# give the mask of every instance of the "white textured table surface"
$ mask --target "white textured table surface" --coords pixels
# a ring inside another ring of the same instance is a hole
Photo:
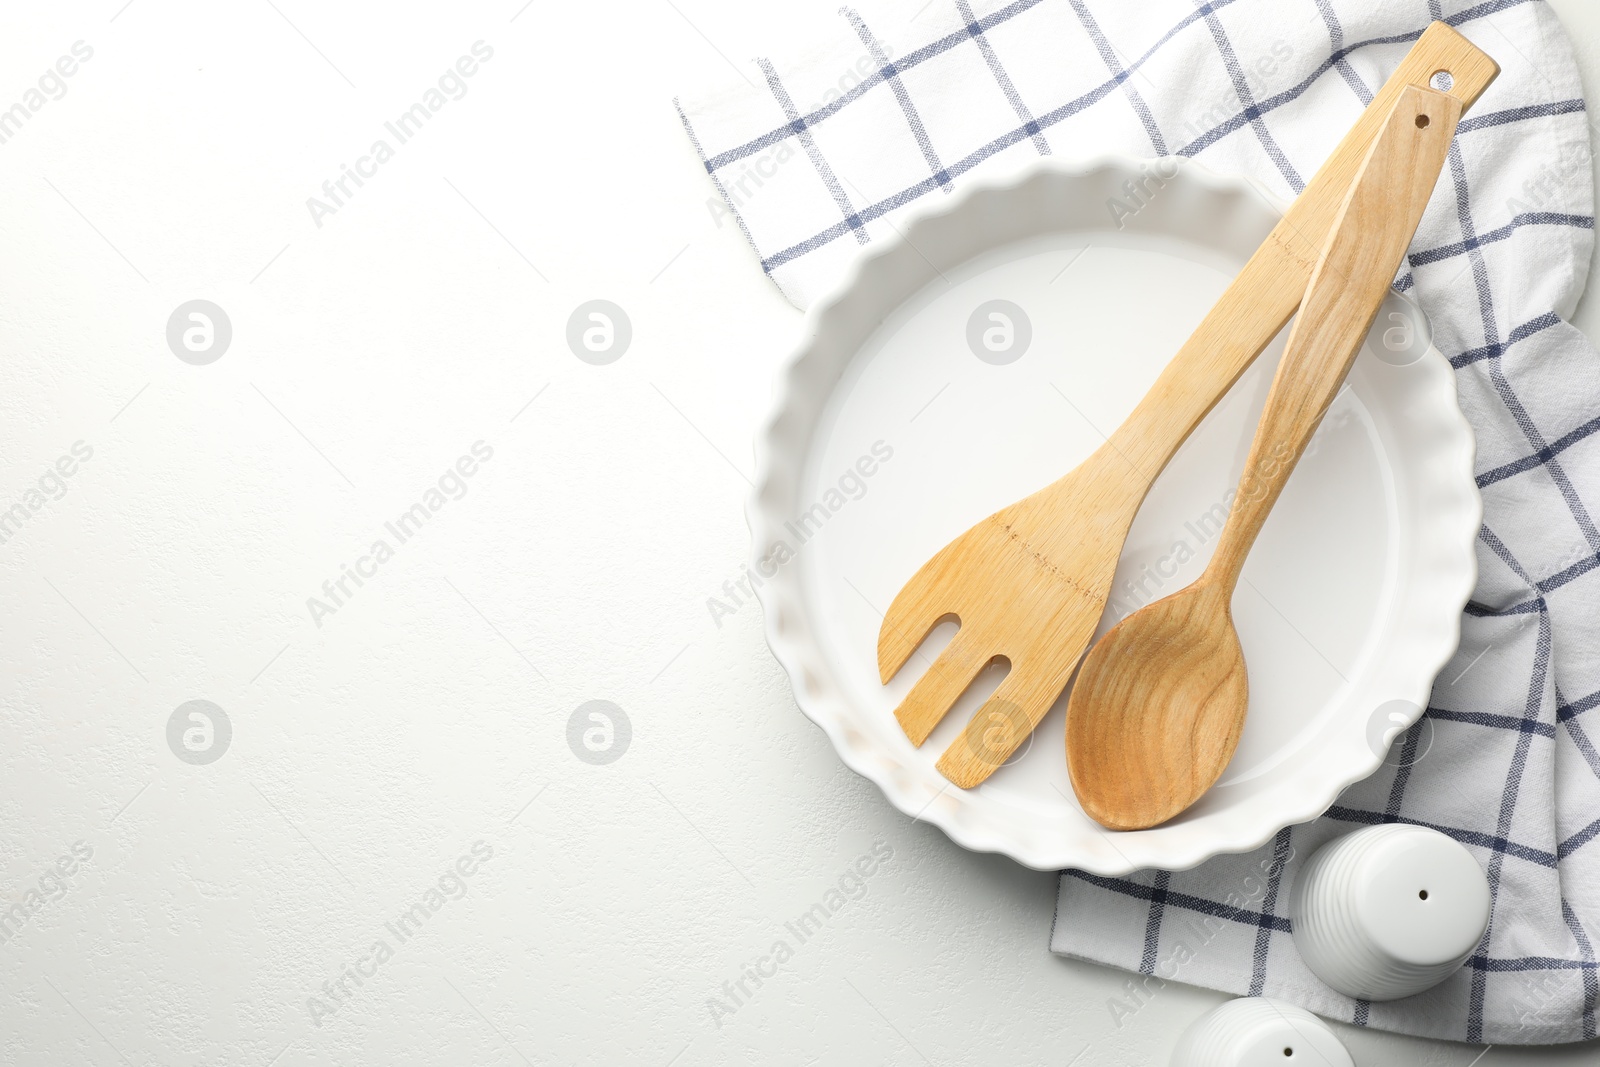
[[[758,608],[723,588],[742,571],[751,440],[799,318],[762,276],[734,226],[715,224],[707,187],[669,101],[674,92],[731,76],[720,53],[743,58],[831,26],[833,0],[767,7],[716,0],[591,5],[410,3],[337,10],[299,0],[110,0],[13,8],[0,41],[0,351],[0,679],[0,1062],[8,1064],[311,1064],[1159,1063],[1188,1021],[1223,997],[1171,984],[1120,1025],[1107,1006],[1126,976],[1047,954],[1055,878],[963,850],[891,809],[799,714],[762,640]],[[568,316],[597,297],[625,309],[633,336],[620,360],[595,367],[567,349]],[[1359,1063],[1469,1064],[1483,1051],[1342,1029]],[[1600,82],[1600,13],[1589,0],[1557,0],[1579,40],[1592,93]],[[192,299],[223,309],[232,339],[172,331],[168,317]],[[1490,1051],[1482,1064],[1593,1062],[1594,1049]],[[843,907],[803,936],[789,926],[842,883]],[[596,699],[616,705],[603,764],[604,730],[574,713]],[[1600,303],[1589,300],[1578,324],[1600,335]]]

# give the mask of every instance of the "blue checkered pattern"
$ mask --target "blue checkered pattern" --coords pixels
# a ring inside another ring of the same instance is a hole
[[[968,174],[998,174],[1045,154],[1121,153],[1194,156],[1216,170],[1248,173],[1286,197],[1297,193],[1430,20],[1444,18],[1501,62],[1504,73],[1463,122],[1398,284],[1422,303],[1457,374],[1460,401],[1478,436],[1478,483],[1485,499],[1478,586],[1464,616],[1461,649],[1439,678],[1424,719],[1394,744],[1380,772],[1350,788],[1319,821],[1285,830],[1256,854],[1220,857],[1192,871],[1109,878],[1064,871],[1051,949],[1153,976],[1105,1007],[1119,1025],[1170,980],[1290,1000],[1334,1019],[1437,1038],[1519,1044],[1594,1038],[1600,990],[1600,760],[1592,714],[1600,694],[1600,353],[1566,322],[1585,283],[1594,229],[1588,118],[1568,39],[1541,0],[1147,0],[1136,5],[1099,0],[914,0],[866,19],[847,8],[839,37],[789,68],[758,60],[762,84],[679,109],[713,184],[712,217],[742,227],[766,272],[801,307],[838,280],[856,249],[893,232],[895,215],[913,202],[946,194]],[[1352,1001],[1322,986],[1297,958],[1284,908],[1297,865],[1325,840],[1363,825],[1398,821],[1431,826],[1462,842],[1488,871],[1494,903],[1490,927],[1465,969],[1427,994],[1383,1005]]]

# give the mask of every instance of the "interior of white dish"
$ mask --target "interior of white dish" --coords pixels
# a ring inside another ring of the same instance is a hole
[[[1072,794],[1063,753],[1064,697],[1018,756],[978,789],[964,793],[947,784],[933,764],[1005,671],[999,666],[978,681],[920,750],[912,747],[892,717],[895,704],[955,630],[947,623],[889,686],[879,685],[874,654],[881,612],[917,567],[964,528],[1075,467],[1121,422],[1279,217],[1275,208],[1251,188],[1191,169],[1144,187],[1146,207],[1115,225],[1111,202],[1131,203],[1124,186],[1131,163],[1078,173],[1048,168],[1009,187],[974,192],[961,207],[917,222],[897,248],[864,261],[851,285],[818,314],[762,458],[768,473],[752,514],[759,559],[782,539],[795,554],[765,591],[775,648],[802,638],[796,696],[858,769],[877,779],[900,807],[933,819],[971,847],[997,848],[1035,866],[1078,866],[1106,872],[1150,865],[1187,866],[1217,852],[1252,847],[1287,822],[1316,815],[1347,784],[1378,765],[1368,723],[1398,700],[1418,714],[1433,674],[1454,646],[1454,621],[1469,587],[1476,498],[1470,489],[1470,440],[1436,351],[1401,367],[1365,349],[1252,552],[1233,605],[1250,675],[1250,712],[1238,752],[1218,785],[1178,821],[1149,831],[1109,836],[1081,813]],[[1102,626],[1195,578],[1210,555],[1283,342],[1281,336],[1197,430],[1155,484],[1131,530]],[[1022,307],[1033,335],[1023,356],[1001,366],[975,356],[967,337],[975,308],[997,298]],[[1450,512],[1445,522],[1420,510],[1431,504]]]

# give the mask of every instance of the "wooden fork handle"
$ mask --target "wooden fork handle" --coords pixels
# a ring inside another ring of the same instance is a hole
[[[1205,577],[1230,591],[1260,530],[1294,468],[1347,375],[1417,227],[1442,170],[1462,110],[1460,101],[1444,93],[1410,86],[1403,91],[1368,154],[1344,202],[1313,273],[1273,381],[1226,524]]]
[[[1313,269],[1342,204],[1383,125],[1408,86],[1426,86],[1440,70],[1449,73],[1448,94],[1460,102],[1462,112],[1476,100],[1500,72],[1497,64],[1447,23],[1435,22],[1425,31],[1371,103],[1127,419],[1102,448],[1104,462],[1125,467],[1130,460],[1148,487],[1193,430],[1290,319],[1303,298]]]

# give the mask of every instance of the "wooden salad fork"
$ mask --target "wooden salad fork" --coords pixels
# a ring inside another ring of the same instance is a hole
[[[1461,102],[1443,93],[1411,86],[1404,91],[1351,189],[1312,277],[1268,395],[1230,513],[1207,568],[1192,584],[1125,617],[1096,645],[1082,664],[1067,709],[1066,750],[1073,787],[1086,814],[1108,828],[1128,831],[1158,825],[1187,808],[1219,778],[1236,749],[1249,704],[1246,666],[1231,614],[1231,598],[1250,549],[1356,358],[1438,181],[1459,118]]]
[[[1494,61],[1446,23],[1431,25],[1124,423],[1081,465],[1047,487],[991,515],[948,544],[913,575],[890,604],[880,628],[877,655],[881,681],[889,683],[938,623],[954,617],[960,624],[956,636],[901,701],[895,716],[913,744],[920,746],[986,665],[1008,660],[1009,673],[938,761],[938,770],[958,787],[973,788],[988,778],[1028,737],[1063,691],[1099,622],[1127,531],[1150,486],[1191,432],[1288,321],[1300,304],[1319,254],[1367,154],[1405,89],[1434,82],[1468,108],[1500,72]]]

